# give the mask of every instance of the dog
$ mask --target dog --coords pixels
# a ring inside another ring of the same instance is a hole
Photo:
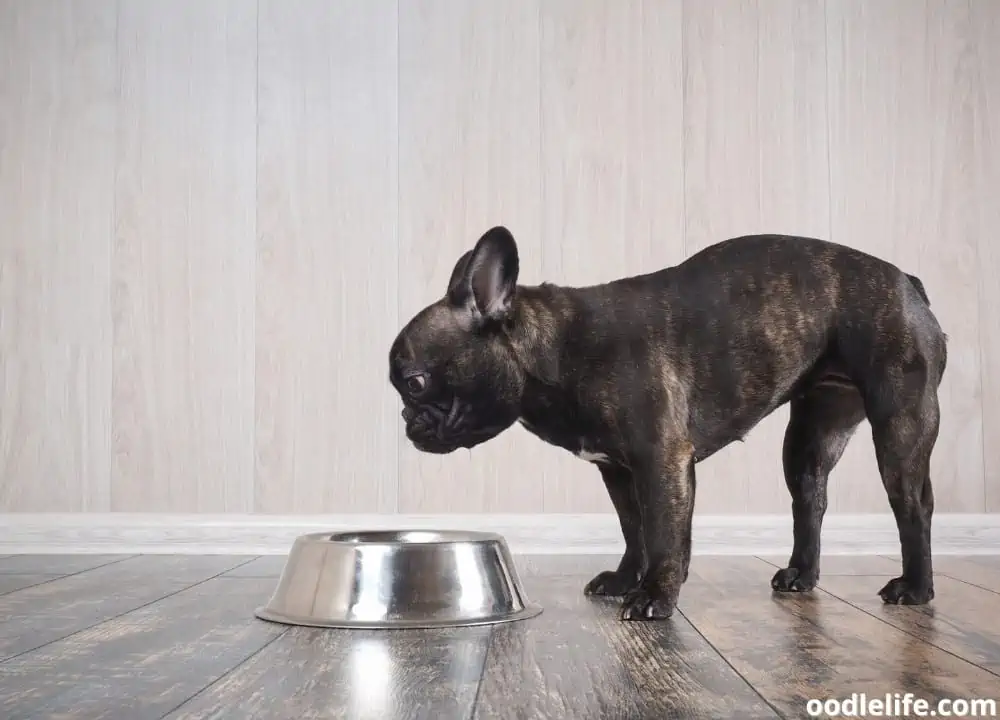
[[[827,503],[827,479],[861,420],[869,420],[879,470],[899,532],[903,573],[878,591],[884,603],[920,605],[934,598],[930,527],[934,502],[928,466],[940,423],[938,391],[947,364],[946,340],[920,279],[881,259],[829,240],[774,234],[730,238],[703,249],[676,266],[587,287],[518,285],[519,253],[512,232],[500,225],[489,230],[456,262],[443,297],[418,312],[401,330],[389,350],[389,380],[402,400],[406,437],[418,451],[442,454],[483,444],[518,422],[538,438],[596,464],[620,523],[626,548],[616,569],[599,573],[584,588],[585,594],[621,597],[621,620],[653,620],[671,617],[687,577],[691,553],[696,464],[744,437],[777,407],[791,404],[782,450],[783,470],[792,505],[793,547],[787,567],[775,572],[770,585],[777,592],[812,591],[820,576],[820,534]]]

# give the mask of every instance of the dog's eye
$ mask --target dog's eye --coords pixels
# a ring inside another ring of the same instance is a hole
[[[418,394],[424,391],[427,386],[427,379],[426,375],[421,374],[417,375],[413,375],[406,380],[407,389],[413,394]]]

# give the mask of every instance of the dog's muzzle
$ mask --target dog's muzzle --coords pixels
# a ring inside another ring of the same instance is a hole
[[[457,396],[448,403],[433,404],[417,407],[406,406],[401,414],[406,424],[406,435],[420,450],[443,453],[448,452],[463,446],[461,428],[467,416],[467,407],[460,402]]]

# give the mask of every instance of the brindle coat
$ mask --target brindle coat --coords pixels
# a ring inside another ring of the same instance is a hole
[[[589,594],[624,596],[623,619],[670,617],[689,569],[696,464],[739,439],[782,404],[792,404],[783,446],[784,476],[793,501],[794,543],[788,567],[776,572],[771,585],[777,591],[809,591],[819,579],[820,532],[827,501],[827,478],[861,420],[869,420],[879,468],[898,527],[902,553],[902,573],[879,591],[886,603],[923,604],[933,597],[930,528],[934,501],[928,465],[939,427],[938,389],[946,364],[946,338],[934,316],[921,281],[885,261],[841,245],[810,238],[764,235],[728,239],[705,249],[675,267],[590,287],[519,286],[517,245],[508,230],[496,226],[457,262],[445,296],[418,313],[402,330],[390,350],[390,380],[403,399],[407,438],[422,452],[446,453],[485,442],[518,421],[539,438],[596,463],[621,523],[626,549],[616,570],[601,572],[584,589]]]

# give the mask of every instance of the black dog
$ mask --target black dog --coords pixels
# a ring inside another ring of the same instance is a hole
[[[889,263],[848,247],[814,239],[774,235],[740,237],[706,248],[675,267],[590,287],[518,286],[518,250],[510,231],[496,226],[456,263],[445,296],[418,313],[402,330],[390,350],[390,380],[403,399],[407,438],[422,452],[444,453],[481,444],[520,420],[531,433],[597,464],[621,523],[626,549],[617,570],[601,572],[585,588],[587,594],[624,596],[623,619],[670,617],[688,573],[696,464],[745,435],[781,404],[792,403],[783,449],[784,476],[793,501],[794,547],[787,567],[774,575],[771,586],[777,591],[809,591],[819,579],[820,530],[827,503],[827,478],[861,420],[869,419],[881,477],[898,526],[903,572],[879,591],[885,603],[924,604],[933,597],[930,530],[934,502],[928,465],[939,427],[938,389],[946,364],[946,338],[932,312],[922,282]]]

